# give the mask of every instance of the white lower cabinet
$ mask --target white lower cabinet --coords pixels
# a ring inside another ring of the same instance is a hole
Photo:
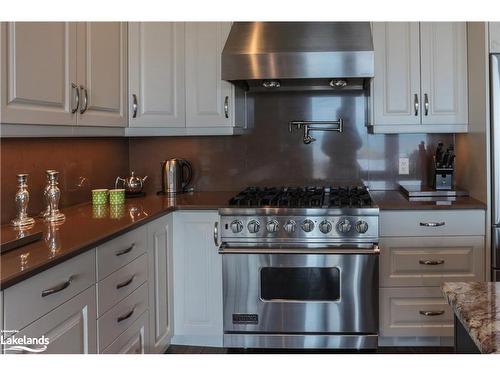
[[[96,333],[96,305],[95,286],[88,289],[71,299],[18,332],[16,336],[20,337],[24,336],[32,338],[39,338],[44,336],[49,339],[48,349],[42,353],[53,354],[92,354],[97,352]],[[20,351],[13,351],[7,350],[5,352],[20,353]]]
[[[149,340],[149,313],[145,312],[124,332],[111,344],[101,353],[106,354],[143,354],[148,353],[147,347]]]
[[[485,281],[485,218],[483,210],[413,210],[411,211],[380,211],[380,274],[379,325],[380,331],[379,346],[399,346],[453,345],[453,314],[443,295],[441,289],[443,282],[474,281]]]
[[[174,277],[173,281],[174,291],[174,336],[172,340],[173,344],[208,346],[223,346],[223,315],[222,292],[222,258],[214,242],[213,235],[214,223],[219,220],[218,212],[214,211],[179,211],[174,214]]]
[[[149,305],[150,309],[149,313],[150,317],[149,321],[150,331],[150,346],[148,352],[155,353],[163,353],[169,346],[173,333],[173,324],[172,319],[173,311],[172,307],[173,299],[172,291],[173,269],[172,235],[173,231],[173,214],[169,214],[148,224],[149,288]]]

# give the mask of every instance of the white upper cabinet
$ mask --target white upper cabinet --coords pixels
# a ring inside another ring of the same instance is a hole
[[[231,22],[188,22],[186,26],[186,101],[187,105],[186,122],[187,127],[232,126],[232,108],[234,101],[232,95],[234,86],[230,83],[221,79],[221,54],[231,26]]]
[[[420,24],[421,30],[421,81],[422,103],[422,124],[436,125],[441,124],[451,124],[464,125],[468,123],[467,67],[467,32],[465,23],[449,22],[425,22]]]
[[[1,24],[0,35],[1,75],[0,80],[1,84],[0,97],[1,101],[0,116],[0,123],[29,124],[76,125],[76,102],[77,66],[76,43],[77,33],[75,23],[51,22],[12,22]]]
[[[419,24],[415,22],[387,22],[387,23],[373,23],[373,41],[375,49],[375,77],[373,81],[374,123],[391,125],[408,124],[420,125],[419,107],[420,87],[420,45]]]
[[[184,76],[185,24],[180,22],[134,22],[129,24],[129,127],[185,127],[185,83]]]
[[[110,22],[89,22],[87,23],[78,23],[78,80],[80,87],[80,108],[78,118],[78,125],[97,126],[127,126],[127,101],[126,97],[127,83],[127,28],[126,23]]]
[[[489,47],[490,53],[500,53],[500,22],[489,22]]]
[[[231,27],[231,22],[223,22],[149,23],[130,23],[129,30],[130,49],[129,58],[129,127],[125,133],[130,136],[179,135],[228,135],[241,133],[246,127],[246,95],[244,91],[221,79],[221,54]]]
[[[373,23],[373,36],[375,56],[375,75],[372,86],[372,96],[371,127],[374,133],[454,133],[467,131],[468,117],[467,68],[467,39],[466,22],[430,22],[428,23]]]

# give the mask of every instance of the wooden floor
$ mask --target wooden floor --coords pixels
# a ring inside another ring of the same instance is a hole
[[[381,347],[375,350],[364,350],[360,351],[352,350],[280,350],[246,349],[230,349],[206,347],[191,346],[171,345],[165,354],[450,354],[454,353],[454,347]]]

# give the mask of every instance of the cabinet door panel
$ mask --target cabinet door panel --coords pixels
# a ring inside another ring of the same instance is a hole
[[[72,83],[76,84],[76,27],[75,23],[51,22],[14,22],[1,24],[0,42],[1,48],[1,105],[0,114],[2,123],[65,125],[75,125],[76,117],[72,112],[72,108],[76,104],[75,100],[76,90],[72,88]]]
[[[130,105],[129,116],[130,127],[140,126],[149,127],[185,127],[185,82],[184,73],[185,27],[183,22],[135,22],[129,24],[129,101]],[[134,117],[134,98],[134,94],[137,101],[137,110]]]
[[[373,121],[375,125],[391,125],[420,124],[420,107],[417,113],[415,109],[416,100],[420,102],[420,61],[419,38],[419,22],[389,22],[379,23],[373,23],[373,37],[375,56],[375,76],[373,83],[374,117]]]
[[[180,212],[175,214],[174,221],[175,232],[174,245],[174,316],[175,334],[173,342],[177,344],[194,345],[222,346],[223,329],[222,324],[222,259],[213,240],[213,227],[218,218],[217,212]]]
[[[232,126],[234,111],[233,85],[221,79],[221,54],[231,26],[231,22],[188,22],[186,26],[186,127]]]
[[[150,318],[151,352],[158,353],[164,352],[170,343],[172,332],[172,277],[172,241],[171,237],[172,229],[172,216],[169,215],[152,222],[148,225],[149,251],[149,286]]]
[[[87,110],[78,116],[78,125],[97,126],[126,126],[127,120],[126,112],[127,68],[127,28],[125,23],[111,22],[87,22],[78,24],[78,82],[87,89]],[[81,103],[85,100],[85,94],[81,92]]]
[[[49,343],[44,354],[89,354],[96,353],[96,320],[95,287],[91,287],[25,328],[15,335],[20,337],[25,336],[34,338],[38,338],[43,335],[49,339]],[[6,352],[19,353],[18,351],[12,351],[6,350]]]
[[[467,124],[468,120],[467,75],[467,35],[465,22],[423,22],[421,26],[421,76],[422,98],[422,124]],[[426,94],[428,99],[428,110],[425,109],[426,103]]]

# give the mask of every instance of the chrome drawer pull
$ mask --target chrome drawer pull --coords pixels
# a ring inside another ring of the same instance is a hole
[[[134,246],[135,248],[135,244],[134,242],[131,246],[123,250],[121,250],[115,253],[116,256],[120,256],[128,253],[133,250]]]
[[[419,260],[419,263],[422,265],[440,265],[445,263],[445,261],[441,259],[437,260]]]
[[[133,314],[135,310],[135,307],[133,307],[131,311],[128,313],[124,315],[117,318],[117,322],[119,323],[130,318]]]
[[[116,285],[116,289],[120,289],[129,285],[132,283],[135,277],[135,275],[133,275],[130,279],[126,281]]]
[[[421,313],[419,314],[426,316],[437,316],[442,315],[446,312],[444,310],[432,311],[433,310],[429,311],[422,310],[418,312]]]
[[[218,222],[215,222],[214,225],[213,237],[214,243],[216,247],[219,247],[219,243],[218,241],[219,237]]]
[[[72,281],[73,277],[74,276],[70,276],[67,281],[55,287],[42,291],[41,296],[41,297],[45,297],[59,292],[69,287]]]
[[[437,227],[444,226],[445,224],[445,222],[420,222],[420,226],[431,227]]]

